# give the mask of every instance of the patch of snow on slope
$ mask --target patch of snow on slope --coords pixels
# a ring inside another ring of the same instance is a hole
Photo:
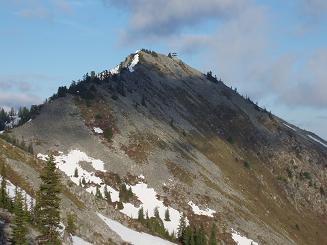
[[[0,134],[3,134],[4,132],[5,131],[0,131]]]
[[[105,172],[104,165],[103,161],[87,156],[87,154],[78,150],[73,150],[66,155],[62,153],[58,156],[54,156],[55,161],[57,168],[66,174],[74,183],[78,185],[84,179],[86,183],[89,183],[93,185],[87,187],[86,191],[90,193],[96,194],[96,187],[98,184],[99,189],[104,197],[104,190],[105,186],[101,178],[97,177],[94,172],[83,169],[79,162],[84,162],[91,163],[92,167],[96,170],[100,171]],[[119,192],[107,185],[107,190],[110,191],[112,202],[119,201]],[[47,160],[48,156],[40,153],[36,156],[42,160]],[[75,177],[75,170],[76,168],[79,176]]]
[[[73,245],[92,245],[92,244],[88,242],[77,236],[72,236],[71,239],[72,237],[72,241]]]
[[[103,134],[103,130],[102,129],[98,127],[94,127],[93,129],[95,133],[99,134]]]
[[[130,73],[131,72],[134,72],[134,67],[138,64],[139,60],[139,55],[137,52],[134,56],[132,61],[128,68],[129,68]]]
[[[118,65],[114,68],[110,69],[110,73],[113,74],[118,74],[119,73],[120,65]]]
[[[154,210],[157,206],[159,213],[160,217],[163,222],[165,227],[168,231],[170,233],[174,232],[176,234],[178,227],[180,219],[182,215],[179,211],[171,207],[168,207],[163,204],[163,201],[157,199],[157,193],[153,188],[149,188],[146,183],[141,183],[141,182],[135,185],[127,186],[128,188],[131,187],[132,191],[136,196],[142,203],[140,207],[136,207],[132,204],[128,203],[123,203],[124,207],[121,212],[134,219],[138,219],[138,210],[143,206],[144,213],[148,212],[149,217],[154,217]],[[170,216],[170,221],[164,221],[166,209],[168,208]],[[187,224],[189,222],[186,220]]]
[[[8,180],[6,180],[6,191],[11,199],[14,199],[16,195],[16,187],[13,183]],[[35,202],[35,200],[21,188],[18,188],[21,192],[23,200],[26,198],[26,203],[28,208],[30,208],[31,204],[32,201],[34,206]],[[2,176],[0,176],[0,183],[2,180]]]
[[[239,245],[258,245],[258,243],[246,237],[241,235],[236,231],[232,229],[232,237],[235,242]]]
[[[285,126],[293,130],[294,131],[296,131],[296,129],[285,123],[283,123]]]
[[[131,229],[127,227],[116,221],[110,219],[98,213],[97,215],[107,224],[110,229],[119,235],[122,239],[128,243],[130,243],[136,245],[172,245],[174,244],[170,242],[158,237],[150,235],[146,233],[142,232],[138,232]]]
[[[308,135],[308,137],[317,142],[318,143],[319,143],[325,147],[327,147],[327,144],[324,143],[318,139],[310,135]]]
[[[188,205],[192,207],[192,210],[194,214],[200,215],[204,215],[209,217],[213,217],[213,214],[217,213],[216,212],[216,211],[209,208],[204,209],[206,210],[201,210],[198,206],[191,201],[190,202],[189,200]]]

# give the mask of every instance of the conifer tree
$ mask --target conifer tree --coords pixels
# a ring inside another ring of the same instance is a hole
[[[68,214],[67,217],[67,224],[66,229],[65,229],[68,234],[75,235],[77,227],[76,226],[76,216],[73,214]]]
[[[9,204],[9,198],[7,192],[7,188],[6,171],[5,165],[6,164],[2,163],[1,170],[1,177],[0,194],[0,207],[4,208],[8,208]]]
[[[83,186],[87,185],[86,184],[86,181],[84,177],[83,176],[82,181]]]
[[[158,207],[155,207],[154,210],[154,214],[155,218],[160,219],[160,217]]]
[[[60,244],[58,229],[60,228],[60,204],[61,200],[59,196],[61,191],[60,188],[60,176],[57,171],[53,156],[50,156],[47,162],[40,175],[41,181],[40,187],[37,196],[36,210],[37,224],[38,224],[43,236],[46,238],[47,242],[46,244],[52,244],[50,245]]]
[[[170,216],[168,207],[165,212],[165,219],[163,220],[167,221],[170,221]]]
[[[27,229],[26,224],[25,213],[23,207],[23,200],[21,192],[18,189],[16,192],[14,204],[14,213],[15,215],[13,223],[13,241],[15,245],[23,245],[28,244],[26,239]]]
[[[192,230],[190,227],[186,227],[182,233],[181,236],[182,244],[185,245],[190,245],[192,241],[193,244],[191,245],[194,245],[193,231]]]
[[[110,192],[108,190],[107,185],[105,185],[104,190],[105,199],[106,199],[108,203],[112,203],[111,196]]]
[[[209,245],[217,245],[216,236],[216,226],[214,222],[211,229],[211,231],[209,241]]]
[[[78,174],[78,169],[76,168],[75,167],[74,176],[76,179],[79,175]]]
[[[144,211],[143,207],[141,207],[138,212],[138,220],[142,222],[144,221]]]
[[[183,213],[180,219],[180,221],[177,231],[177,236],[178,238],[182,238],[183,235],[185,231],[186,227],[186,218],[184,213]]]
[[[102,194],[99,188],[99,186],[96,186],[96,198],[101,199],[103,198]]]

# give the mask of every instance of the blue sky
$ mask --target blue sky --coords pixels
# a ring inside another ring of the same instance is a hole
[[[140,48],[146,48],[165,53],[175,51],[187,63],[202,71],[212,70],[228,84],[234,87],[274,113],[303,128],[311,130],[327,140],[327,0],[260,0],[83,0],[0,0],[0,106],[6,107],[39,103],[55,92],[59,85],[68,84],[90,70],[100,71],[113,67],[131,53]]]

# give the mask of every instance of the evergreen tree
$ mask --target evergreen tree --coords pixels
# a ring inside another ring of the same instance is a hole
[[[100,199],[104,198],[103,197],[98,185],[96,187],[96,198]]]
[[[195,240],[195,244],[198,245],[207,244],[207,240],[205,234],[203,226],[201,225],[200,229],[196,231]]]
[[[105,199],[106,199],[108,203],[112,203],[111,195],[109,191],[108,190],[107,185],[105,185],[104,190]]]
[[[142,222],[144,221],[144,211],[143,207],[141,207],[138,212],[138,220]]]
[[[82,181],[83,186],[87,185],[86,184],[86,181],[84,177],[83,176]]]
[[[168,207],[165,212],[165,219],[163,220],[167,221],[170,221],[170,216]]]
[[[7,192],[7,187],[6,172],[6,168],[4,163],[2,163],[1,170],[1,178],[0,195],[0,207],[4,208],[8,208],[9,200],[9,198]]]
[[[124,208],[123,203],[119,201],[118,203],[117,201],[117,206],[115,207],[119,210],[122,210]]]
[[[78,169],[76,168],[75,167],[74,176],[76,179],[79,175],[78,174]]]
[[[14,213],[15,215],[13,223],[13,243],[16,245],[23,245],[28,244],[26,239],[27,231],[26,223],[25,214],[23,207],[23,200],[22,195],[20,191],[16,191],[15,199],[14,204]]]
[[[67,224],[66,229],[65,229],[68,234],[75,235],[77,227],[76,226],[76,215],[72,214],[68,214],[67,217]]]
[[[40,175],[41,181],[40,187],[37,196],[36,212],[37,222],[41,231],[47,242],[46,244],[52,244],[50,245],[60,244],[58,229],[60,228],[60,204],[61,200],[59,196],[61,191],[60,188],[60,176],[57,171],[53,156],[50,156],[47,162]]]
[[[155,207],[154,210],[154,217],[158,219],[160,219],[160,217],[158,207]]]
[[[211,229],[211,231],[209,241],[209,245],[217,245],[216,234],[216,226],[214,222]]]
[[[141,102],[142,106],[146,107],[146,102],[145,97],[146,96],[142,95],[142,101]]]
[[[192,229],[190,227],[186,227],[182,233],[180,237],[181,237],[182,243],[184,245],[190,245],[191,243],[192,240],[193,242],[193,244],[191,245],[194,245],[194,241]]]
[[[178,238],[182,238],[183,235],[185,231],[186,227],[186,218],[184,213],[183,213],[180,219],[180,221],[177,231],[177,236]]]

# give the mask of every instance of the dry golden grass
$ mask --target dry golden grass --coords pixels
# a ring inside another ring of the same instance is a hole
[[[188,172],[182,168],[180,167],[172,161],[168,160],[166,161],[166,165],[170,172],[174,177],[178,179],[182,182],[190,186],[193,184],[193,180],[196,176]]]
[[[255,216],[272,227],[281,234],[286,233],[299,244],[324,244],[327,240],[327,236],[325,229],[327,222],[326,217],[318,217],[309,210],[306,212],[298,212],[286,197],[285,193],[279,185],[277,180],[267,168],[265,164],[261,162],[250,152],[242,152],[242,155],[246,157],[246,161],[251,162],[251,169],[245,168],[242,161],[238,160],[237,148],[229,145],[217,137],[205,138],[193,135],[188,137],[189,142],[198,149],[209,159],[217,165],[222,171],[225,177],[229,179],[234,189],[239,191],[246,198],[246,202],[240,200],[234,199],[240,207],[244,206],[249,210],[251,214]],[[240,216],[247,220],[251,219],[249,213],[238,210]],[[206,181],[207,185],[219,191],[219,187],[210,181]],[[267,184],[262,185],[258,176],[262,176],[262,178]],[[276,197],[276,200],[272,199],[272,195]]]

